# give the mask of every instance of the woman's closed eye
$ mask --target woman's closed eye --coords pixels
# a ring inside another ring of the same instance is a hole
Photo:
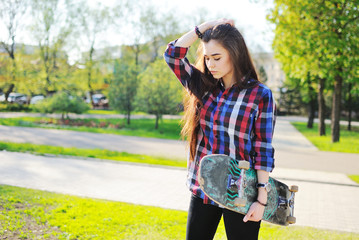
[[[213,60],[218,61],[222,58],[213,58]],[[209,61],[211,59],[209,58],[205,58],[206,61]]]

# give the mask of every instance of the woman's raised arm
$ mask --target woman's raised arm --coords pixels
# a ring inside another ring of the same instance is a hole
[[[185,34],[176,41],[175,46],[187,48],[189,47],[197,40],[198,36],[196,33],[195,28],[193,28],[193,29]],[[210,21],[203,23],[202,24],[197,26],[199,31],[199,32],[203,34],[206,30],[220,24],[229,24],[233,26],[235,21],[223,18],[218,20]]]

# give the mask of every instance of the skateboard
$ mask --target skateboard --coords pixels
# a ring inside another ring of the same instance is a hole
[[[200,162],[199,175],[199,179],[200,187],[209,198],[221,206],[233,211],[243,214],[247,213],[252,203],[256,201],[258,192],[256,187],[257,179],[256,170],[249,168],[249,161],[238,161],[226,155],[218,154],[204,156]],[[293,186],[289,187],[283,183],[270,177],[269,180],[270,185],[267,190],[268,192],[267,205],[262,219],[268,222],[284,226],[295,223],[296,219],[294,216],[294,206],[295,194],[298,190],[298,186]]]

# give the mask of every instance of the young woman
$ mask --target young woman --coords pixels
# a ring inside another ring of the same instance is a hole
[[[211,154],[225,154],[239,160],[245,160],[250,161],[251,167],[257,170],[259,186],[264,186],[268,181],[269,173],[274,169],[274,150],[271,144],[275,118],[273,97],[269,88],[259,82],[254,66],[243,38],[239,31],[235,28],[232,20],[222,19],[203,23],[177,40],[170,43],[164,55],[166,62],[189,93],[189,98],[185,100],[185,123],[181,133],[187,136],[190,151],[188,165],[188,185],[192,193],[187,222],[187,238],[196,240],[213,239],[219,222],[223,214],[226,233],[228,239],[258,239],[260,224],[267,201],[267,193],[264,187],[259,187],[257,202],[253,203],[248,212],[245,216],[223,208],[210,200],[200,189],[197,177],[199,163],[204,156]],[[188,49],[199,37],[202,41],[198,51],[198,58],[195,66],[190,64],[186,56]]]

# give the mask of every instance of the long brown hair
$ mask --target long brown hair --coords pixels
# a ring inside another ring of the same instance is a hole
[[[197,137],[200,127],[199,123],[200,119],[200,110],[202,107],[202,98],[206,92],[210,92],[219,85],[217,85],[218,80],[214,79],[207,67],[205,61],[203,54],[203,43],[207,43],[211,40],[215,40],[220,44],[228,51],[233,67],[233,73],[237,82],[237,86],[242,89],[251,87],[254,85],[258,84],[258,77],[247,47],[241,34],[236,28],[228,24],[221,24],[209,29],[204,32],[201,44],[197,51],[197,59],[195,65],[196,69],[194,69],[192,74],[198,74],[199,77],[193,75],[193,79],[201,79],[197,82],[191,80],[189,87],[192,91],[183,100],[185,113],[182,121],[183,125],[181,133],[184,138],[186,137],[189,144],[190,152],[190,160],[193,161],[196,155]],[[248,83],[249,78],[255,80],[255,82]]]

